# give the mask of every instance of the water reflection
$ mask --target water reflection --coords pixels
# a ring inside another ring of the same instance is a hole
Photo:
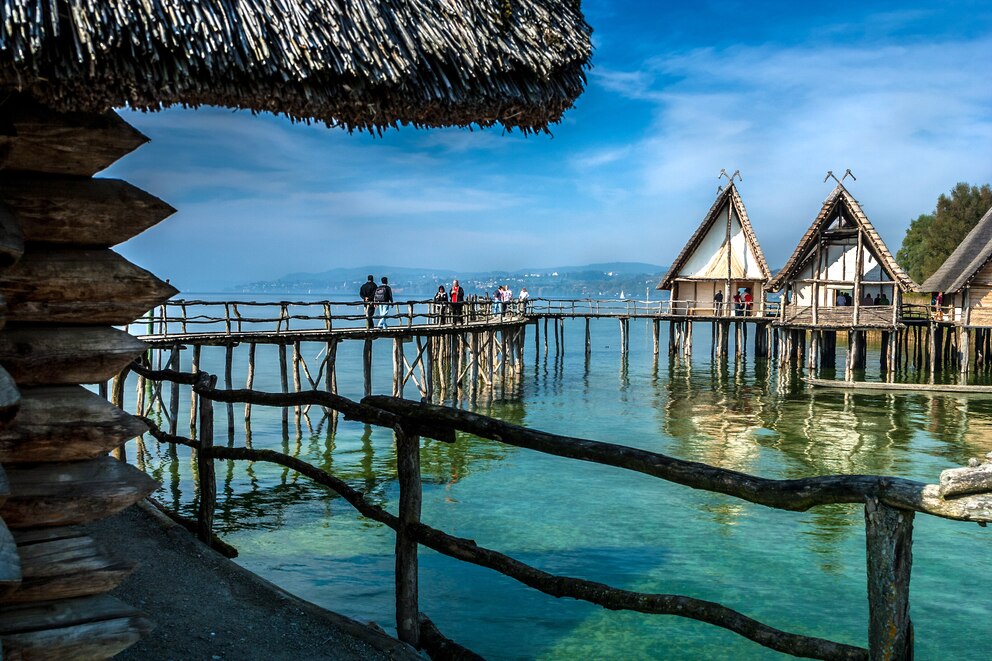
[[[362,491],[368,501],[383,508],[390,503],[396,482],[396,457],[395,440],[391,430],[347,423],[338,426],[332,415],[325,415],[307,434],[290,429],[287,435],[270,433],[281,428],[278,411],[256,407],[253,412],[255,430],[229,442],[233,446],[254,444],[256,448],[270,447],[313,464]],[[338,500],[337,494],[300,476],[294,471],[274,464],[226,460],[218,463],[218,503],[215,518],[218,533],[223,535],[246,530],[271,530],[285,527],[288,509],[304,503],[322,501],[329,504]],[[185,516],[195,516],[199,488],[196,479],[195,451],[170,445],[148,444],[139,438],[135,443],[136,463],[163,485],[155,495]],[[451,485],[504,459],[513,449],[507,446],[459,434],[454,444],[422,439],[421,461],[423,481],[427,484]],[[526,410],[519,390],[511,390],[507,399],[475,401],[474,410],[518,424],[525,422]]]

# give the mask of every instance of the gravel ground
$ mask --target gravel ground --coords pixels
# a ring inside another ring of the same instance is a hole
[[[423,659],[410,648],[373,627],[359,623],[295,597],[200,544],[188,531],[176,524],[145,502],[112,517],[88,526],[93,537],[120,556],[140,562],[136,571],[111,594],[145,612],[156,627],[150,634],[115,658],[129,660],[183,661],[188,660],[280,660],[303,661],[309,659]]]

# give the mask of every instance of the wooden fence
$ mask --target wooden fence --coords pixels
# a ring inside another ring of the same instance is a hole
[[[472,652],[443,637],[419,608],[417,550],[421,545],[458,560],[487,567],[552,596],[579,599],[611,609],[687,617],[722,627],[779,652],[816,659],[912,659],[914,630],[909,615],[909,585],[912,556],[912,523],[916,512],[983,525],[992,519],[992,463],[973,460],[969,467],[944,471],[938,486],[901,478],[869,475],[833,475],[785,480],[767,479],[630,447],[545,433],[462,410],[385,396],[368,396],[359,403],[329,392],[268,393],[251,390],[216,389],[216,378],[208,374],[156,370],[135,363],[131,368],[145,378],[189,385],[199,395],[197,440],[162,432],[147,418],[151,435],[160,442],[194,447],[200,486],[197,527],[200,538],[210,544],[216,495],[215,459],[267,461],[289,468],[336,492],[364,516],[396,531],[396,618],[398,638],[439,658],[480,658]],[[635,471],[689,487],[727,495],[777,509],[797,511],[834,503],[862,503],[865,507],[869,617],[866,648],[778,630],[719,603],[679,595],[638,593],[578,578],[550,574],[467,539],[456,537],[421,522],[420,436],[453,443],[456,431],[533,451]],[[300,459],[271,450],[213,445],[213,402],[282,407],[321,406],[358,421],[392,429],[397,441],[397,467],[400,490],[398,516],[372,504],[344,481]]]

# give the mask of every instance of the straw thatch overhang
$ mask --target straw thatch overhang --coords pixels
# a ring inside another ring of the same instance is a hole
[[[721,191],[701,223],[695,232],[679,254],[656,289],[661,290],[671,290],[675,280],[686,263],[717,220],[721,210],[729,203],[737,214],[742,226],[742,230],[749,245],[753,251],[765,281],[771,277],[770,270],[755,235],[743,201],[735,186],[732,182],[729,186]]]
[[[796,249],[784,266],[767,285],[767,291],[779,292],[803,267],[812,254],[819,236],[824,232],[831,221],[840,213],[850,220],[863,232],[866,244],[877,257],[881,267],[903,292],[919,291],[919,287],[899,265],[873,226],[857,201],[842,184],[838,184],[825,200],[820,212],[800,241]]]
[[[303,121],[315,120],[352,129],[376,131],[402,124],[418,126],[501,125],[526,131],[546,130],[549,123],[557,122],[584,88],[591,33],[576,0],[248,0],[7,0],[0,8],[0,88],[23,91],[58,111],[99,111],[122,106],[151,110],[171,105],[213,105],[279,113]]]
[[[924,283],[920,288],[925,292],[933,292],[956,293],[965,287],[992,259],[992,208],[990,208],[947,259]]]

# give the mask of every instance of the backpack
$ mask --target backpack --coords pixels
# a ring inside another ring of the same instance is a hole
[[[379,285],[375,290],[373,297],[373,301],[378,303],[385,302],[387,298],[388,287],[384,285]]]

